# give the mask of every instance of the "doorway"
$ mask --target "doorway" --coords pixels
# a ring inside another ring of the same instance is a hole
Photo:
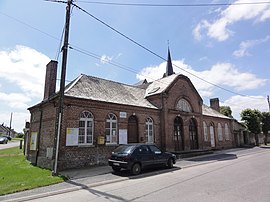
[[[138,129],[138,121],[136,116],[134,115],[133,115],[129,117],[128,122],[128,143],[137,143],[139,142]]]
[[[196,121],[193,117],[191,120],[190,118],[189,125],[189,129],[190,145],[190,149],[193,150],[198,149],[198,141],[197,126]]]
[[[184,142],[183,135],[184,137],[183,130],[183,123],[182,119],[178,116],[177,116],[174,121],[174,139],[175,151],[183,151],[184,149]]]

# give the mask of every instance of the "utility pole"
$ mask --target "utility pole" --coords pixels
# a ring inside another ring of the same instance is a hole
[[[11,136],[11,132],[12,122],[12,117],[13,113],[11,111],[10,123],[9,127],[8,136]]]
[[[269,113],[270,111],[270,99],[268,94],[267,99],[269,107]]]
[[[61,78],[60,83],[59,98],[59,102],[58,117],[57,124],[58,122],[57,129],[56,139],[55,150],[55,158],[53,174],[56,175],[58,174],[58,159],[60,138],[62,127],[62,123],[64,103],[64,95],[65,85],[66,69],[67,61],[68,45],[69,31],[70,17],[71,5],[73,0],[68,0],[66,10],[65,32],[64,37],[64,42],[62,50],[63,51],[62,55],[62,59]]]

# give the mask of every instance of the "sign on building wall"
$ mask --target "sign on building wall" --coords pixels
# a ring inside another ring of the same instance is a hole
[[[127,144],[127,129],[119,129],[119,144]]]
[[[127,113],[125,112],[120,112],[119,116],[121,117],[119,118],[127,118]]]
[[[78,140],[79,128],[67,128],[66,133],[66,146],[77,146],[78,144]]]
[[[37,145],[37,137],[38,133],[37,132],[33,132],[31,133],[30,146],[30,150],[36,150],[37,148],[36,149]]]

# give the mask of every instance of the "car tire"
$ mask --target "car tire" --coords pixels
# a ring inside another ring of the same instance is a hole
[[[171,158],[169,158],[167,162],[167,167],[169,168],[173,168],[173,159]]]
[[[121,167],[112,166],[113,171],[117,172],[121,170]]]
[[[141,165],[139,163],[135,163],[135,165],[134,163],[131,169],[131,173],[132,175],[136,175],[140,174],[141,170]]]

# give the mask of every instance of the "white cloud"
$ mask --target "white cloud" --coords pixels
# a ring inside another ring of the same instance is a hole
[[[29,120],[30,113],[27,111],[27,107],[34,104],[42,99],[44,88],[45,73],[46,65],[50,60],[47,56],[35,50],[28,47],[22,46],[17,46],[13,49],[5,50],[0,50],[0,99],[1,104],[0,107],[0,121],[5,123],[5,124],[9,123],[10,113],[13,112],[13,122],[12,126],[17,132],[21,132],[25,124],[25,120]]]
[[[227,8],[219,13],[219,18],[211,22],[207,21],[208,20],[203,20],[194,28],[193,33],[194,38],[198,40],[202,40],[202,31],[205,30],[208,37],[213,38],[219,41],[223,41],[229,38],[234,33],[228,27],[228,26],[240,21],[245,20],[254,20],[254,22],[262,22],[270,18],[270,5],[266,3],[264,4],[257,4],[259,5],[252,4],[232,5]],[[260,2],[260,0],[239,0],[234,2],[235,4],[244,3],[253,3]]]
[[[0,101],[1,101],[10,107],[20,109],[26,109],[28,107],[27,103],[32,100],[27,96],[26,96],[23,94],[16,93],[12,93],[8,94],[0,92]]]
[[[267,99],[262,96],[256,96],[246,97],[237,95],[231,97],[223,103],[221,103],[221,105],[230,106],[231,109],[233,113],[233,117],[239,120],[241,119],[240,116],[241,111],[242,111],[247,108],[256,109],[261,110],[259,111],[264,112],[268,111],[268,105],[266,100]],[[246,107],[247,106],[249,107]]]
[[[257,78],[256,75],[250,73],[244,72],[240,72],[233,64],[227,63],[219,63],[214,65],[208,70],[203,71],[199,72],[200,71],[195,71],[192,67],[187,64],[185,64],[184,60],[180,60],[176,61],[173,61],[175,73],[180,73],[185,75],[189,77],[193,83],[195,87],[199,92],[201,96],[212,96],[216,87],[213,84],[221,86],[225,88],[232,88],[236,91],[248,90],[255,89],[264,85],[268,81],[265,79]],[[144,68],[138,75],[137,73],[137,79],[142,80],[146,78],[149,82],[157,79],[162,78],[166,68],[166,61],[157,66],[153,66]],[[208,83],[198,78],[202,78],[210,83]],[[182,67],[180,68],[176,67]]]
[[[0,71],[1,85],[3,86],[8,84],[3,81],[4,80],[11,83],[16,85],[21,91],[28,95],[32,97],[36,97],[40,98],[43,93],[45,74],[45,68],[50,59],[46,56],[40,53],[35,50],[28,47],[22,46],[16,46],[14,50],[8,50],[4,51],[4,50],[0,51]]]
[[[249,49],[255,46],[266,42],[270,40],[270,36],[269,35],[262,39],[252,40],[250,40],[241,42],[238,50],[235,50],[233,53],[234,56],[237,57],[249,56],[251,54],[248,52],[248,48]]]
[[[106,64],[112,62],[110,61],[115,60],[119,58],[122,54],[120,53],[116,56],[112,56],[102,55],[100,59],[100,63],[102,64]]]

